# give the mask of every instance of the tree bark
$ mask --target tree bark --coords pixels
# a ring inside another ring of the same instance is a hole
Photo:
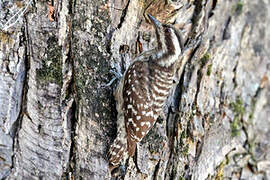
[[[104,86],[114,78],[112,70],[121,69],[123,73],[133,58],[143,52],[156,47],[154,29],[145,18],[148,12],[164,23],[172,24],[182,32],[185,42],[185,49],[181,58],[180,69],[176,75],[176,85],[172,92],[164,109],[167,118],[158,120],[154,127],[138,146],[134,157],[125,162],[114,179],[190,179],[194,180],[215,179],[270,179],[270,173],[270,28],[268,24],[270,20],[270,1],[264,0],[253,1],[181,0],[124,0],[38,1],[6,1],[0,2],[0,116],[0,179],[110,179],[107,155],[108,149],[116,136],[116,119],[117,115],[113,91],[119,80],[114,81],[111,86]],[[16,21],[11,18],[20,8],[25,7],[30,4],[20,19],[13,25],[7,28],[8,23]]]

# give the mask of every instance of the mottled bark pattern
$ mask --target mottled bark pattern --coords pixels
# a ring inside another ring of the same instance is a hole
[[[128,179],[181,179],[190,178],[195,180],[214,179],[244,179],[261,180],[270,178],[270,110],[270,38],[270,2],[266,0],[251,1],[183,0],[160,1],[156,0],[84,0],[78,1],[66,0],[50,2],[44,1],[33,1],[22,18],[15,25],[3,31],[2,26],[12,15],[17,10],[24,6],[24,1],[5,1],[0,2],[0,141],[0,179],[109,179],[107,152],[109,147],[116,135],[116,121],[117,115],[113,93],[117,81],[110,87],[103,86],[115,76],[109,70],[125,69],[133,58],[139,54],[156,46],[154,30],[145,19],[147,13],[150,13],[162,22],[171,23],[183,32],[185,43],[185,50],[182,57],[187,63],[183,69],[178,69],[175,77],[176,85],[170,95],[164,111],[168,118],[158,121],[146,137],[139,143],[134,157],[129,159],[118,175]]]

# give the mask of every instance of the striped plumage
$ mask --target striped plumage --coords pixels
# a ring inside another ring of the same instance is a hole
[[[115,97],[117,102],[118,118],[118,135],[110,149],[109,154],[109,160],[111,169],[118,165],[121,161],[129,156],[133,156],[135,152],[137,143],[140,142],[153,126],[159,116],[162,112],[163,108],[173,84],[173,78],[176,70],[175,65],[179,59],[179,57],[183,48],[181,36],[175,28],[169,25],[162,24],[150,15],[149,16],[155,26],[158,45],[156,49],[145,53],[134,59],[133,63],[128,68],[124,74],[115,92]]]

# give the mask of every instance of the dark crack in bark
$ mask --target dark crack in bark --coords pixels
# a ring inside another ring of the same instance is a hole
[[[128,0],[128,1],[125,7],[122,12],[121,19],[120,17],[120,22],[117,27],[119,30],[121,28],[124,21],[125,21],[125,17],[130,3],[130,0]]]

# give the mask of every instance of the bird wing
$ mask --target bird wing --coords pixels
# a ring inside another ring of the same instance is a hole
[[[125,123],[126,125],[127,133],[131,141],[138,142],[142,140],[142,139],[152,127],[155,121],[153,114],[154,114],[152,107],[153,102],[152,101],[150,88],[149,83],[150,79],[149,78],[149,70],[147,61],[136,61],[130,66],[125,74],[123,94]]]

